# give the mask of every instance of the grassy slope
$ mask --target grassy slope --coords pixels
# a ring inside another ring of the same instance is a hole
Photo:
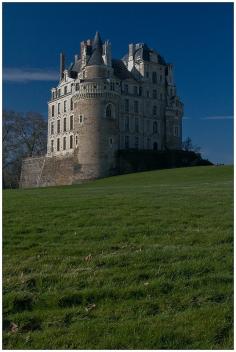
[[[4,191],[4,329],[4,348],[73,349],[164,349],[233,348],[232,322],[233,212],[233,167],[197,167],[149,172],[114,177],[78,186],[28,190]],[[18,326],[18,332],[11,331],[10,322]]]

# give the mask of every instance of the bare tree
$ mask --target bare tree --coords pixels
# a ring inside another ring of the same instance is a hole
[[[3,160],[2,164],[3,170],[3,187],[17,187],[19,183],[21,166],[23,158],[44,154],[46,150],[47,130],[47,124],[43,116],[38,113],[31,113],[21,114],[14,111],[3,111],[3,139],[2,143],[3,149]]]
[[[194,151],[195,153],[199,153],[201,148],[199,146],[193,145],[192,140],[190,137],[187,137],[182,143],[182,149],[186,151]]]

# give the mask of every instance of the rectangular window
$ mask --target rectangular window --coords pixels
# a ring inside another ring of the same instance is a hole
[[[57,94],[58,97],[60,97],[61,93],[60,89],[58,89]]]
[[[51,140],[51,152],[54,152],[54,140]]]
[[[150,138],[147,138],[147,149],[150,149]]]
[[[147,120],[147,132],[150,132],[150,120]]]
[[[125,136],[125,148],[128,149],[129,149],[129,136]]]
[[[160,83],[162,83],[162,75],[160,75]]]
[[[63,129],[65,133],[66,131],[66,118],[64,118],[63,122],[64,120]]]
[[[55,107],[56,106],[52,105],[52,117],[54,117],[55,111]]]
[[[138,149],[139,147],[139,138],[137,137],[135,137],[135,149]]]
[[[162,102],[163,97],[162,93],[160,93],[160,99]]]
[[[138,88],[139,87],[135,86],[133,88],[134,95],[136,95],[137,97],[138,93]]]
[[[125,112],[129,112],[129,100],[127,99],[125,99]]]
[[[75,141],[77,147],[78,144],[78,136],[76,134]]]
[[[75,90],[78,91],[79,89],[79,83],[76,83]]]
[[[155,104],[153,107],[153,115],[156,116],[157,114],[157,106]]]
[[[142,96],[142,87],[139,87],[139,96]]]
[[[157,99],[157,90],[153,90],[153,99]]]
[[[149,72],[146,72],[146,78],[149,78]]]
[[[64,94],[67,94],[67,86],[65,86],[64,89]]]
[[[147,90],[146,93],[147,98],[149,98],[149,90]]]
[[[57,133],[60,133],[60,120],[57,120]]]
[[[129,118],[127,115],[125,118],[125,130],[129,130]]]
[[[63,150],[66,150],[66,137],[63,137]]]
[[[58,103],[58,114],[60,114],[60,103]]]
[[[113,139],[111,138],[109,138],[109,143],[111,148],[113,145]]]
[[[124,91],[127,95],[128,93],[128,85],[126,83],[124,86]]]
[[[73,101],[71,97],[70,104],[70,110],[73,110]]]
[[[73,130],[73,116],[70,116],[70,130]]]
[[[135,132],[139,132],[139,119],[137,118],[135,118]]]
[[[138,101],[134,101],[134,113],[138,113],[139,109],[138,105]]]
[[[57,151],[60,151],[60,139],[58,137],[57,142]]]
[[[179,137],[179,130],[178,126],[175,126],[174,129],[174,136]]]
[[[70,138],[70,149],[74,148],[73,147],[73,135],[71,135]]]
[[[157,74],[158,73],[154,72],[152,74],[152,83],[155,84],[157,83]]]
[[[66,112],[66,101],[64,101],[64,112]]]
[[[83,123],[83,117],[84,116],[80,115],[79,122],[82,123]]]
[[[52,121],[51,126],[51,135],[55,134],[54,133],[54,123]]]

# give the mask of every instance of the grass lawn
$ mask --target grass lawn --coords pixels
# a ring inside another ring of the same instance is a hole
[[[233,349],[233,166],[216,167],[210,166],[155,171],[112,177],[81,185],[27,190],[7,190],[3,192],[4,217],[3,254],[3,348],[8,349]]]

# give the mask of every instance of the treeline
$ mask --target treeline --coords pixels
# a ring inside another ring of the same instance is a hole
[[[22,159],[25,158],[44,154],[46,152],[47,136],[47,122],[41,114],[33,112],[25,113],[20,113],[13,111],[3,111],[2,128],[2,164],[3,188],[17,188],[19,184],[20,178]]]

